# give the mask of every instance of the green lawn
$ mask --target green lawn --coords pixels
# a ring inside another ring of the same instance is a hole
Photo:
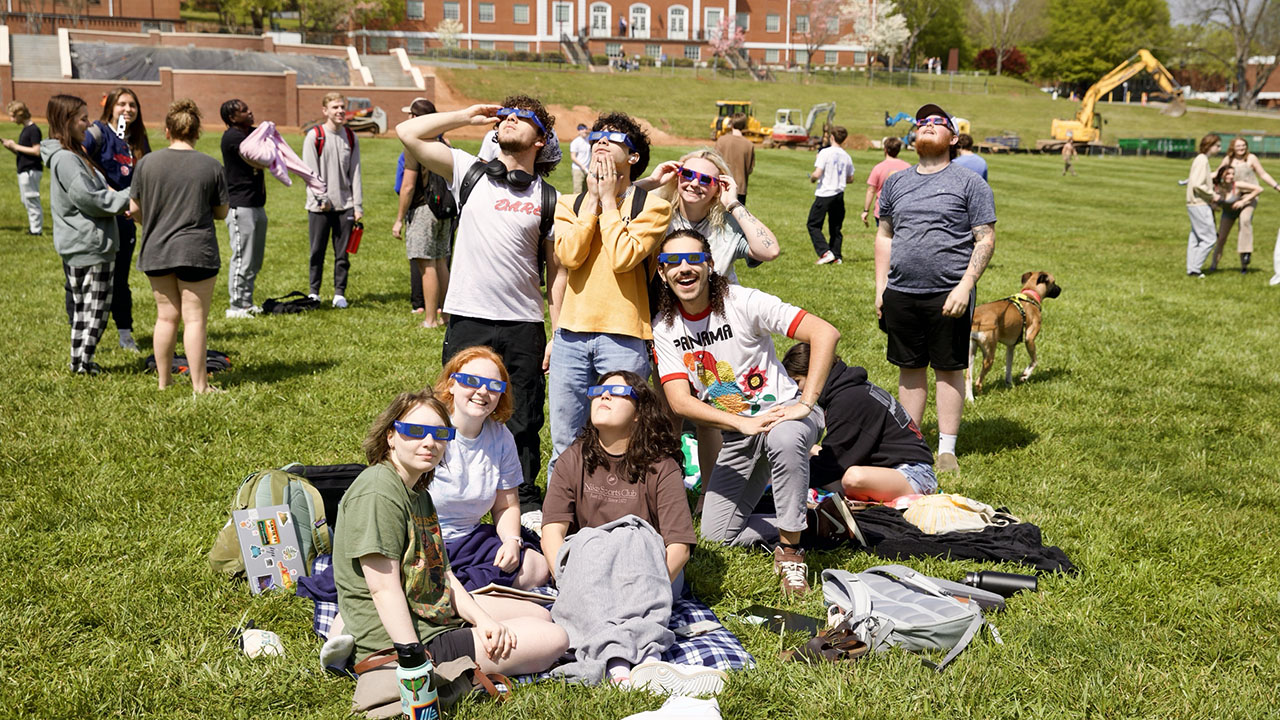
[[[779,663],[779,639],[732,623],[760,665],[732,677],[720,700],[726,718],[1275,717],[1280,623],[1280,519],[1280,369],[1275,365],[1280,288],[1266,287],[1280,200],[1270,191],[1257,211],[1256,271],[1241,277],[1231,253],[1221,273],[1196,281],[1183,276],[1187,218],[1179,185],[1188,163],[1156,159],[1080,158],[1077,178],[1060,178],[1056,157],[1018,156],[990,158],[999,215],[996,255],[979,288],[980,301],[1009,295],[1025,270],[1052,271],[1065,292],[1046,304],[1040,370],[1029,383],[1007,391],[994,371],[988,392],[967,408],[959,442],[961,474],[943,478],[943,489],[981,499],[1035,523],[1081,567],[1079,577],[1043,577],[1039,594],[1018,596],[995,622],[1006,644],[978,641],[941,676],[898,652],[869,658],[850,670]],[[404,245],[390,237],[396,141],[363,139],[367,231],[349,281],[350,310],[226,321],[226,273],[220,274],[209,329],[210,347],[231,353],[235,367],[214,379],[226,394],[193,398],[185,384],[163,393],[108,329],[98,357],[107,374],[93,379],[69,375],[60,265],[48,238],[28,238],[16,192],[0,192],[1,345],[15,362],[0,377],[0,626],[0,715],[7,717],[344,717],[352,686],[319,672],[309,601],[289,596],[251,598],[246,587],[212,575],[205,558],[236,484],[249,470],[296,461],[318,464],[358,461],[359,439],[393,394],[429,383],[436,375],[442,331],[420,330],[409,310]],[[812,188],[804,179],[813,157],[805,152],[761,151],[749,205],[775,230],[785,249],[782,259],[740,277],[834,322],[844,333],[839,353],[886,387],[897,388],[872,311],[871,231],[855,223],[861,188],[876,155],[857,152],[844,266],[817,268],[803,227]],[[821,615],[821,598],[784,602],[766,554],[702,544],[688,570],[695,590],[724,617],[755,602]],[[506,706],[466,703],[458,718],[615,718],[661,705],[648,695],[548,685],[520,689]],[[302,188],[269,187],[270,241],[257,300],[307,288],[307,245]],[[288,655],[280,660],[248,660],[224,638],[244,614],[283,636]],[[725,84],[692,85],[688,99],[664,102],[670,121],[689,133]],[[994,96],[962,96],[947,104],[987,127],[1013,102]],[[149,344],[155,309],[144,277],[132,274],[139,341]],[[811,556],[812,579],[826,565],[857,571],[880,561],[865,554],[844,551]],[[1013,567],[930,560],[913,564],[927,573],[959,579],[967,570]],[[657,106],[624,81],[608,107]],[[878,114],[887,95],[853,93],[840,105]],[[782,103],[781,89],[754,85],[762,108]],[[527,79],[532,89],[559,103],[574,99]],[[1048,113],[1034,122],[1030,106],[1019,121],[1047,129]],[[478,94],[487,77],[458,74]],[[216,154],[216,133],[199,146]],[[665,147],[654,162],[680,152]],[[931,413],[924,431],[937,437]],[[567,188],[564,166],[554,179]]]

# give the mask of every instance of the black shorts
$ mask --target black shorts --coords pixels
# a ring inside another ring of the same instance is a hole
[[[914,294],[886,289],[883,296],[881,327],[888,335],[886,358],[890,363],[901,368],[914,369],[931,366],[937,371],[949,371],[962,370],[968,367],[969,338],[976,292],[971,291],[967,312],[959,318],[945,317],[941,311],[949,292]]]
[[[449,630],[434,637],[426,643],[426,649],[430,654],[435,665],[440,665],[458,658],[466,657],[474,661],[476,657],[476,647],[474,635],[470,627],[464,627]]]
[[[190,283],[197,283],[214,277],[219,273],[219,268],[204,268],[188,266],[181,266],[162,270],[144,271],[144,274],[150,277],[162,277],[170,274],[175,275],[179,281]]]

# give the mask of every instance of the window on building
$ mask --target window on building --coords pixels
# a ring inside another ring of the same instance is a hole
[[[371,51],[377,53],[386,53],[388,50],[388,39],[385,37],[374,37],[369,39],[369,46]]]
[[[657,58],[661,56],[661,46],[657,44],[645,44],[645,56],[652,58]]]
[[[425,54],[425,39],[420,37],[411,37],[406,39],[406,51],[412,54]]]
[[[596,3],[591,6],[590,11],[591,24],[590,33],[592,37],[609,37],[611,26],[611,11],[610,6],[604,3]]]
[[[630,36],[636,38],[645,38],[649,37],[649,9],[648,5],[642,4],[636,4],[631,6],[630,11]]]
[[[833,18],[835,17],[827,19],[827,32],[833,34],[838,34],[840,31],[839,24],[840,26],[839,18]]]
[[[424,5],[423,0],[406,0],[406,18],[410,20],[420,20],[424,19]]]
[[[854,65],[867,65],[867,53],[863,51],[854,51]]]
[[[720,8],[706,8],[704,11],[704,30],[706,37],[717,36],[724,17],[724,10]]]
[[[766,32],[780,32],[780,26],[781,16],[777,14],[768,14],[766,17]]]
[[[780,60],[780,51],[777,49],[766,49],[764,56],[766,64],[777,64]]]
[[[684,48],[684,57],[695,61],[700,60],[701,45],[686,45]]]
[[[478,4],[478,22],[491,23],[495,21],[495,7],[493,3],[482,3],[484,2]]]
[[[804,65],[808,64],[809,54],[807,50],[796,50],[795,55],[795,60],[796,64],[800,65]]]
[[[745,31],[749,30],[750,24],[750,13],[736,13],[735,21],[737,26]]]
[[[479,50],[493,51],[495,47],[494,41],[490,40],[480,40],[476,42]]]
[[[460,20],[460,3],[455,1],[451,2],[443,2],[443,19],[448,20]]]
[[[688,39],[687,12],[685,7],[676,5],[670,8],[668,12],[668,38],[673,39]]]
[[[558,24],[563,24],[572,25],[572,4],[567,2],[559,2],[554,5],[553,12],[553,21]]]
[[[808,33],[810,28],[808,15],[797,15],[795,18],[795,32],[800,33]]]
[[[513,43],[513,50],[516,52],[524,52],[526,53],[530,51],[530,43],[526,42],[518,41]]]
[[[517,4],[513,6],[513,21],[517,24],[528,24],[530,16],[529,5],[525,4]]]
[[[606,44],[606,55],[613,58],[622,57],[623,53],[621,43],[615,42],[610,42]]]
[[[838,57],[839,53],[835,51],[824,51],[824,55],[823,64],[828,65],[838,65]]]

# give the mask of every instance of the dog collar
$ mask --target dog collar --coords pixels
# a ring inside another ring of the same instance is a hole
[[[1042,303],[1042,298],[1037,292],[1029,288],[1021,290],[1022,294],[1030,296],[1033,301],[1038,305]]]

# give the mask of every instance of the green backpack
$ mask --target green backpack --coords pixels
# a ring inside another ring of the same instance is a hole
[[[308,575],[316,555],[332,553],[332,531],[327,520],[324,502],[320,493],[306,478],[294,473],[290,469],[301,469],[301,465],[291,464],[279,469],[267,469],[251,473],[242,481],[230,506],[230,512],[276,505],[288,505],[300,535],[298,539],[305,563],[304,570]],[[209,553],[209,561],[214,571],[224,573],[233,577],[243,574],[245,568],[233,520],[229,519],[219,532]]]

